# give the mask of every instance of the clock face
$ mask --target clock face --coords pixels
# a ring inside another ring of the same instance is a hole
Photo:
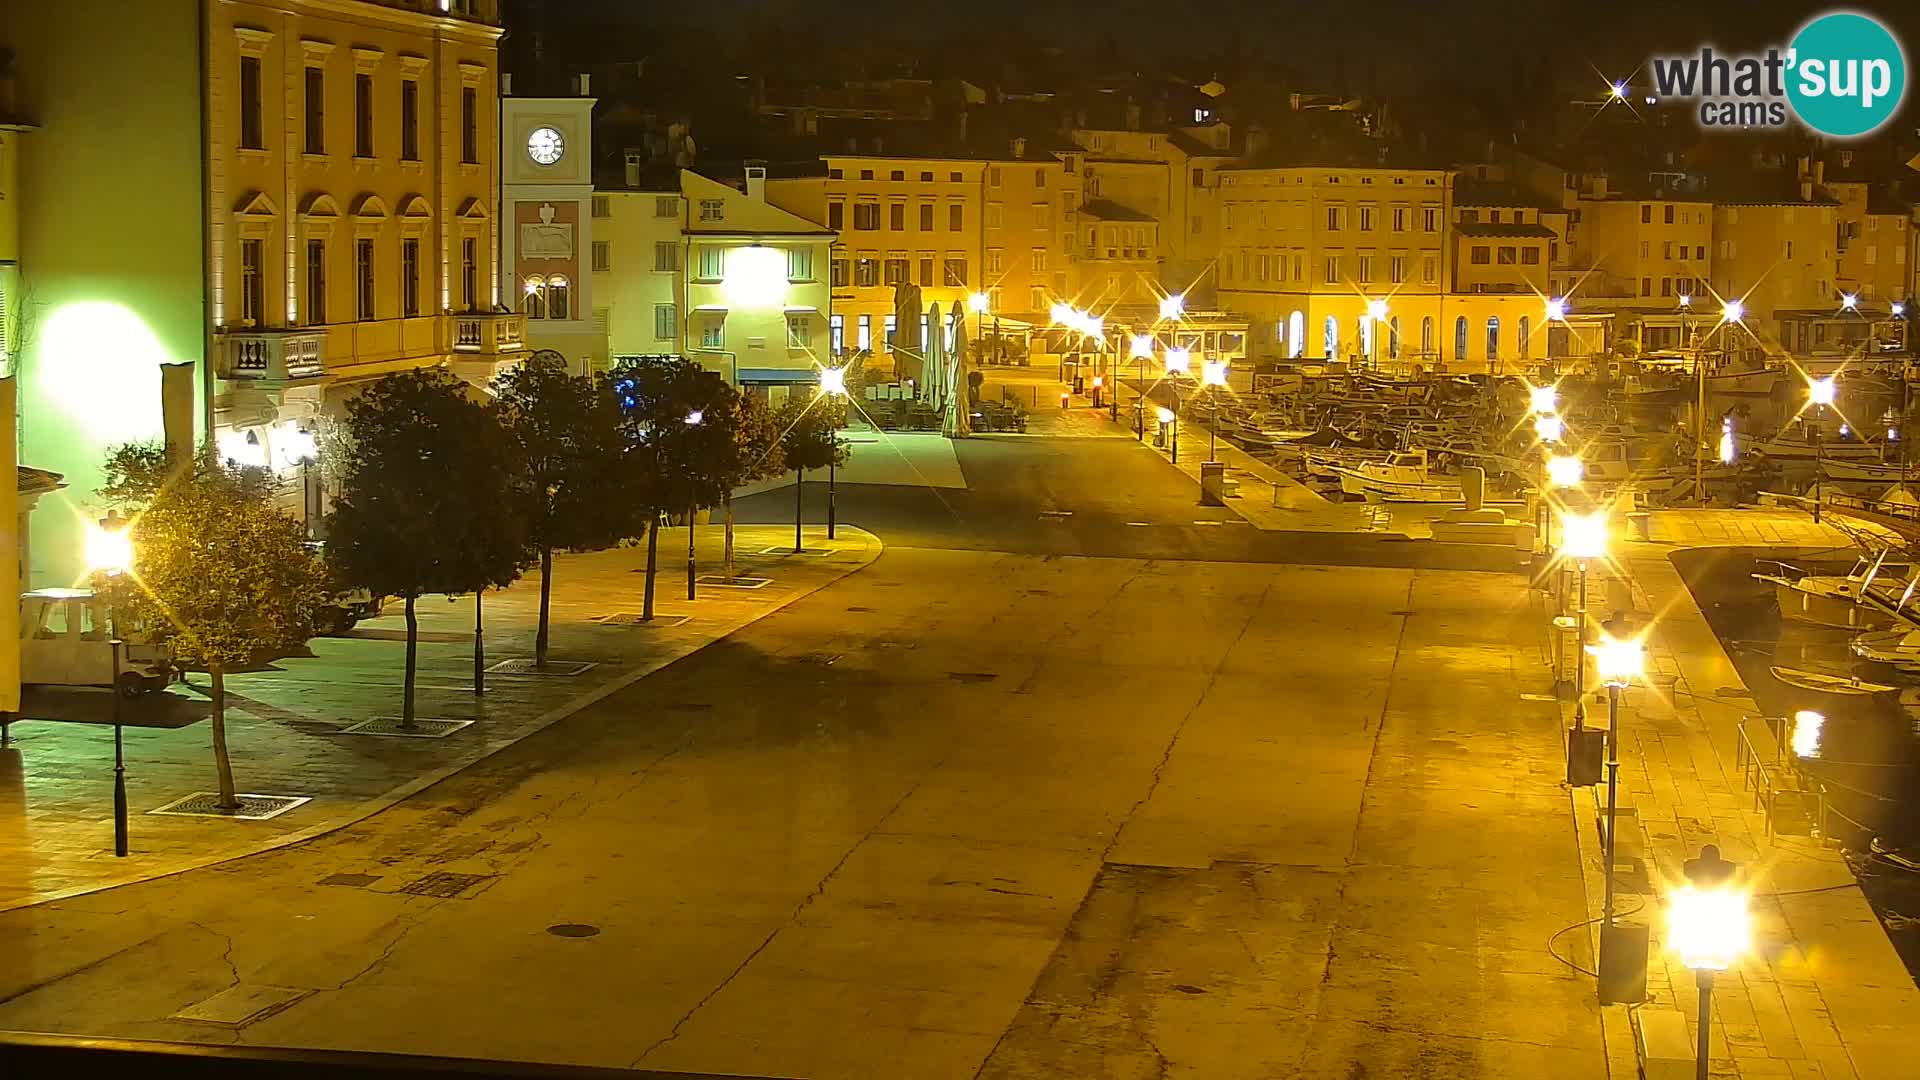
[[[564,152],[564,141],[562,135],[555,128],[543,126],[532,131],[528,137],[527,150],[529,157],[536,163],[544,166],[554,164],[560,160]]]

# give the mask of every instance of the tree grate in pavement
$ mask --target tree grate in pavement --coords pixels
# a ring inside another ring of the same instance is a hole
[[[441,898],[459,898],[481,884],[492,880],[495,875],[466,874],[447,872],[434,872],[400,887],[397,892],[404,894]]]
[[[770,556],[783,556],[794,555],[820,557],[831,555],[834,550],[820,548],[795,550],[795,549],[776,546],[762,549],[755,554]]]
[[[381,879],[382,875],[376,875],[345,873],[337,873],[318,880],[316,884],[321,885],[363,888]]]
[[[643,613],[622,612],[595,618],[594,621],[606,626],[617,626],[629,628],[677,628],[687,623],[691,617],[683,615],[663,615],[657,614],[651,619],[647,619]]]
[[[544,669],[537,667],[534,658],[515,658],[500,661],[487,668],[486,672],[494,674],[566,677],[578,676],[595,666],[592,662],[549,661]]]
[[[269,820],[311,801],[311,797],[301,797],[255,794],[238,794],[239,808],[225,809],[219,806],[219,794],[212,792],[197,792],[148,812],[154,815],[183,816],[199,816],[248,820]]]
[[[949,680],[965,684],[976,684],[990,682],[997,678],[997,673],[965,672],[948,672]]]
[[[351,725],[339,730],[340,734],[419,738],[442,738],[472,725],[475,721],[435,718],[415,718],[411,727],[403,726],[402,717],[378,716]]]
[[[729,578],[724,575],[710,574],[697,576],[696,583],[718,588],[731,588],[749,590],[764,588],[771,583],[772,579],[763,577],[743,576],[736,576]]]

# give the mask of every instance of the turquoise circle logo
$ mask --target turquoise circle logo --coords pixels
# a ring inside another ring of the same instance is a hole
[[[1906,68],[1903,50],[1893,35],[1879,21],[1856,12],[1836,12],[1817,17],[1801,29],[1790,44],[1787,95],[1793,110],[1807,126],[1820,133],[1840,139],[1870,134],[1892,117],[1904,97]]]

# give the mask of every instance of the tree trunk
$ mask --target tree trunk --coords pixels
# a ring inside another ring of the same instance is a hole
[[[540,561],[541,582],[539,614],[535,645],[536,670],[545,670],[548,656],[550,616],[550,594],[552,574],[552,550],[550,545],[542,545]]]
[[[643,612],[643,621],[649,621],[653,618],[654,608],[654,592],[656,571],[657,534],[660,516],[656,513],[651,517],[648,530],[648,544],[644,591]]]
[[[218,780],[219,808],[229,810],[239,809],[240,805],[236,792],[226,739],[225,719],[224,674],[220,664],[209,664],[211,687],[211,735]],[[119,693],[117,686],[113,692]]]
[[[730,584],[735,576],[735,561],[734,516],[730,489],[723,494],[724,522],[724,577]]]
[[[403,688],[403,706],[401,724],[402,729],[410,730],[414,727],[415,713],[415,687],[417,636],[416,594],[410,591],[405,598],[405,611],[407,634]]]
[[[795,553],[797,554],[803,550],[802,531],[804,470],[796,467],[796,492]]]

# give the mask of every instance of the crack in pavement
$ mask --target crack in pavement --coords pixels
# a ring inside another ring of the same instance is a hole
[[[220,939],[225,942],[225,948],[222,956],[222,960],[228,968],[232,979],[229,988],[239,985],[241,980],[237,965],[233,958],[234,941],[232,936],[215,930],[199,921],[191,921],[190,925],[209,935]]]

